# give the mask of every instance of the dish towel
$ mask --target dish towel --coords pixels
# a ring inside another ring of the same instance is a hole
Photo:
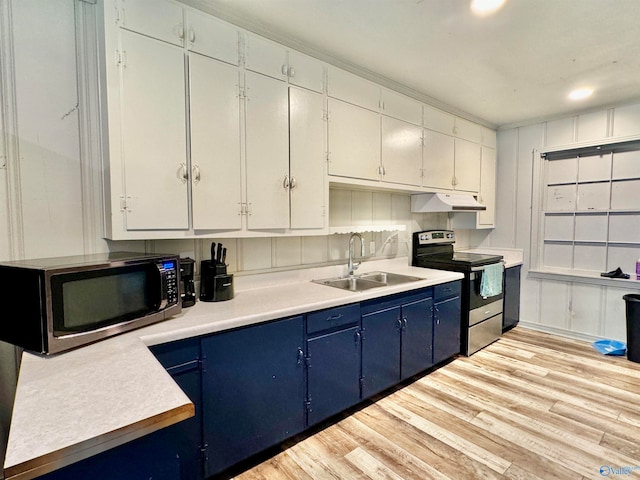
[[[481,279],[480,294],[483,298],[491,297],[502,293],[503,277],[503,267],[502,263],[491,265],[484,266],[483,274]]]

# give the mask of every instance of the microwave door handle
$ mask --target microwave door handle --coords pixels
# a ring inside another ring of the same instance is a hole
[[[167,272],[161,265],[157,264],[154,266],[156,267],[155,271],[158,275],[159,279],[159,289],[158,296],[159,300],[157,303],[157,311],[162,310],[166,307],[168,303],[167,288]]]

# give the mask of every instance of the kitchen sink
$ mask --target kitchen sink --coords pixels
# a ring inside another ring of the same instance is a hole
[[[325,279],[313,280],[314,283],[325,285],[345,290],[357,292],[375,288],[406,283],[422,280],[424,278],[385,272],[378,271],[342,277],[337,277]]]

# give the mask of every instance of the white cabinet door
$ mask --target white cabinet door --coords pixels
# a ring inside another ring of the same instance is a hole
[[[425,105],[423,107],[423,126],[430,130],[448,135],[454,135],[455,120],[454,116],[438,109]]]
[[[382,98],[383,114],[417,125],[422,125],[422,107],[420,103],[406,96],[388,89],[382,89]]]
[[[186,133],[184,54],[181,48],[121,29],[121,45],[126,54],[126,62],[121,71],[122,145],[127,209],[126,226],[128,230],[159,229],[188,229]]]
[[[456,137],[471,141],[480,144],[483,138],[481,126],[467,120],[457,117],[455,119],[455,125],[454,129]]]
[[[323,228],[325,223],[326,203],[326,172],[324,132],[324,103],[322,95],[293,87],[289,87],[290,133],[290,179],[291,184],[290,193],[290,225],[292,229],[308,229]]]
[[[192,181],[192,212],[194,229],[229,230],[242,228],[241,216],[240,123],[239,73],[237,68],[191,52],[189,55],[190,87],[191,155]]]
[[[329,174],[348,177],[372,180],[379,180],[380,154],[380,114],[337,100],[329,98],[328,103],[329,114],[328,125],[329,166]]]
[[[179,5],[165,0],[121,0],[122,8],[120,12],[119,26],[135,32],[141,33],[145,35],[177,45],[182,46],[184,37],[183,10]]]
[[[479,202],[486,206],[486,210],[478,212],[477,220],[478,226],[485,227],[493,227],[495,224],[495,210],[496,188],[496,153],[495,149],[483,146],[481,150],[481,170]]]
[[[289,191],[286,181],[289,174],[288,111],[288,89],[287,84],[262,75],[246,72],[245,82],[247,95],[246,102],[246,197],[248,205],[247,225],[248,229],[283,229],[289,227]]]
[[[383,180],[387,182],[421,186],[422,153],[422,128],[390,117],[382,116],[382,152]]]
[[[378,112],[380,107],[380,86],[377,85],[362,78],[334,67],[328,67],[328,96],[339,99]]]
[[[287,50],[282,46],[269,41],[261,37],[251,34],[246,34],[246,56],[245,67],[249,70],[282,80],[287,80]]]
[[[324,66],[320,61],[295,51],[289,51],[288,74],[290,84],[300,86],[318,92],[322,92],[324,85]]]
[[[234,65],[238,65],[239,56],[238,52],[239,38],[239,32],[234,26],[220,21],[206,14],[195,11],[189,10],[186,12],[187,18],[187,29],[186,33],[187,45],[190,50]]]
[[[422,184],[424,187],[440,189],[453,189],[454,165],[454,139],[452,136],[426,129],[423,132],[424,137],[423,144],[423,173]]]
[[[480,185],[480,175],[481,147],[479,144],[456,138],[455,141],[455,189],[474,193],[478,193]]]

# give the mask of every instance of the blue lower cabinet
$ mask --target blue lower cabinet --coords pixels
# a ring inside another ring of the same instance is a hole
[[[360,330],[358,325],[348,328],[316,336],[307,340],[307,378],[308,382],[307,415],[309,427],[358,403],[360,399]]]
[[[276,321],[218,334],[202,339],[203,434],[205,453],[205,476],[219,473],[237,463],[302,431],[305,427],[304,416],[305,389],[304,378],[304,317],[297,317]]]
[[[434,349],[433,356],[434,364],[440,363],[460,353],[461,311],[460,282],[454,282],[435,289],[434,315],[433,322],[433,339]]]
[[[429,291],[428,297],[406,303],[401,306],[403,329],[402,333],[401,358],[401,379],[404,380],[425,370],[433,365],[433,300]]]
[[[362,315],[362,399],[367,398],[396,384],[400,381],[401,332],[402,328],[401,310],[399,306],[368,313]]]
[[[103,480],[181,480],[180,463],[174,442],[167,442],[167,438],[160,434],[162,430],[122,445],[37,478],[44,480],[73,480],[80,479]]]

